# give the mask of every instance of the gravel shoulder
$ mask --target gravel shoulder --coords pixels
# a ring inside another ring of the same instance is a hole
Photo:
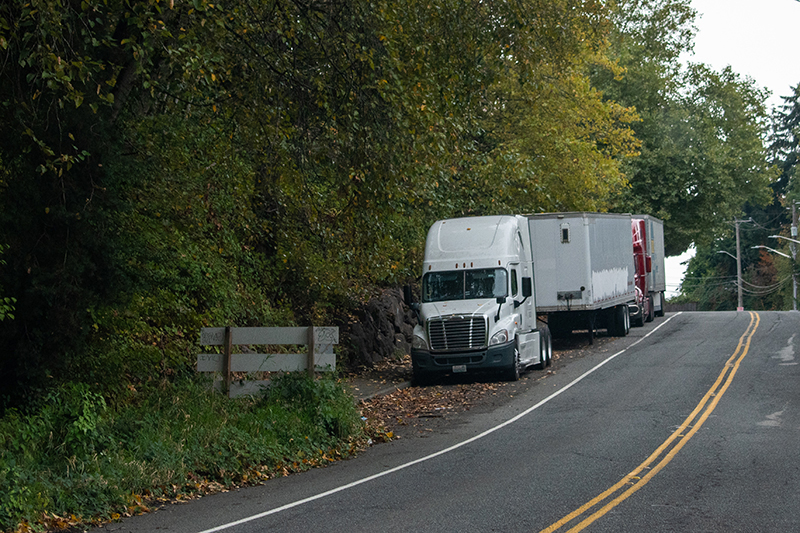
[[[603,336],[596,337],[593,345],[588,344],[588,335],[575,334],[568,339],[554,340],[553,364],[545,370],[528,370],[515,382],[502,381],[497,375],[461,375],[448,377],[433,385],[412,387],[410,355],[398,360],[385,361],[371,368],[351,373],[345,377],[370,427],[379,428],[378,435],[386,435],[388,439],[425,437],[436,431],[445,430],[453,424],[457,424],[470,413],[485,413],[507,404],[515,397],[556,373],[572,360],[600,351],[616,338]]]

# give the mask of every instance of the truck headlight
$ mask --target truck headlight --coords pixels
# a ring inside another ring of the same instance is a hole
[[[429,347],[425,339],[417,335],[414,335],[412,341],[412,349],[425,351],[429,351]]]
[[[509,335],[507,330],[500,330],[490,338],[489,346],[503,344],[507,343],[509,339]]]

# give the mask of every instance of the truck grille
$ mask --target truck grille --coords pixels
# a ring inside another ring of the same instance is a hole
[[[486,346],[486,323],[484,317],[478,316],[457,316],[455,317],[431,319],[428,323],[428,332],[432,350],[452,350],[479,349]]]

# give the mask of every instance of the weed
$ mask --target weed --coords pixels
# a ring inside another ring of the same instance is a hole
[[[84,384],[67,384],[51,392],[42,404],[26,413],[10,409],[0,421],[0,508],[0,531],[10,531],[22,524],[40,524],[45,517],[76,517],[85,520],[126,516],[144,507],[142,498],[176,498],[237,483],[257,482],[293,471],[303,470],[350,452],[350,443],[362,437],[364,429],[350,394],[331,376],[314,379],[300,373],[280,375],[262,398],[228,399],[211,391],[209,382],[199,377],[186,378],[143,393],[131,392],[129,398],[113,407]]]

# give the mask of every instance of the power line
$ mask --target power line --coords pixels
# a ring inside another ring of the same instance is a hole
[[[783,289],[785,284],[791,279],[791,275],[790,277],[786,278],[780,283],[775,287],[769,290],[766,290],[762,292],[754,291],[746,288],[742,290],[752,296],[767,296],[775,293]]]
[[[767,286],[760,286],[750,283],[745,280],[743,280],[743,282],[753,288],[758,289],[770,289],[783,284],[788,280],[791,279],[791,275],[790,275],[771,285]]]
[[[716,279],[734,279],[737,277],[734,275],[728,275],[726,276],[706,276],[708,277],[702,276],[686,276],[683,278],[684,280],[693,279],[701,280]]]

